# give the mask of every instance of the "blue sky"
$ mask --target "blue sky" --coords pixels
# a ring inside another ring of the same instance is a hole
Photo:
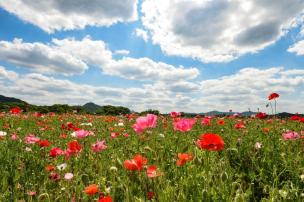
[[[92,1],[91,5],[83,5],[82,1],[69,1],[64,5],[57,0],[35,4],[28,1],[18,0],[10,3],[0,0],[0,94],[21,98],[33,104],[51,104],[58,103],[81,104],[91,101],[101,105],[105,104],[122,105],[138,111],[150,108],[157,109],[163,112],[174,111],[202,112],[212,110],[229,110],[242,111],[259,108],[267,112],[267,95],[272,92],[277,92],[281,95],[279,102],[279,111],[303,112],[304,84],[304,45],[303,38],[304,2],[299,0],[279,0],[274,6],[272,1],[245,1],[241,0],[199,1],[194,0],[184,1],[171,0],[166,2],[147,0],[140,1],[132,0],[120,0],[115,3],[103,0]],[[290,5],[287,9],[286,4]]]

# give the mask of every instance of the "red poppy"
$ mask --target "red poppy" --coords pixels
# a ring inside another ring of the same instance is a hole
[[[80,152],[82,150],[82,146],[79,144],[77,140],[74,140],[69,143],[68,144],[68,150],[67,148],[65,155],[66,153],[66,158],[68,161],[69,157],[73,154],[76,154]]]
[[[301,116],[300,118],[298,115],[293,115],[289,118],[294,121],[300,120]]]
[[[160,176],[161,174],[162,173],[158,172],[157,167],[153,165],[149,166],[148,165],[147,171],[148,172],[146,172],[148,177],[150,178],[154,178]]]
[[[224,125],[225,123],[225,121],[223,119],[219,119],[217,122],[218,125]]]
[[[11,108],[10,111],[11,114],[19,114],[23,111],[18,107],[13,107],[15,108]]]
[[[60,179],[60,175],[57,173],[53,172],[49,174],[49,179],[50,179],[54,181],[59,181]]]
[[[207,134],[203,134],[200,139],[196,142],[198,147],[201,149],[205,149],[211,151],[220,151],[224,149],[224,142],[222,138],[219,135],[211,133],[205,133]]]
[[[254,116],[259,119],[263,119],[267,118],[267,114],[262,112],[259,112]]]
[[[176,164],[177,166],[181,166],[185,164],[185,163],[193,160],[193,156],[191,154],[185,153],[178,153],[178,156],[179,160],[177,160]]]
[[[104,197],[100,197],[98,201],[99,202],[112,202],[113,200],[111,196],[102,196]]]
[[[45,168],[46,170],[50,172],[51,171],[55,170],[57,168],[55,166],[51,165],[47,165]]]
[[[99,190],[98,186],[96,184],[92,184],[92,185],[87,186],[84,191],[86,194],[91,196],[96,194]]]
[[[147,165],[147,159],[138,154],[139,155],[134,155],[136,156],[132,159],[125,160],[124,165],[124,167],[128,170],[143,170],[143,167],[146,163]]]
[[[278,98],[279,96],[280,95],[276,93],[272,93],[268,96],[268,100],[272,100]]]
[[[52,148],[49,153],[50,156],[52,157],[56,157],[60,155],[63,155],[65,153],[62,149],[55,147],[56,148]]]
[[[37,142],[40,147],[49,147],[50,146],[50,142],[47,140],[40,140]]]
[[[150,191],[150,192],[147,193],[147,196],[149,200],[153,199],[155,195],[155,193]]]
[[[246,128],[245,124],[242,122],[238,122],[240,123],[236,123],[234,127],[236,129],[242,129]]]

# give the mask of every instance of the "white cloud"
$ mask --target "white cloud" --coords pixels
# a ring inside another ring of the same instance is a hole
[[[18,74],[16,72],[7,70],[2,66],[0,66],[0,79],[3,78],[3,79],[14,80],[18,78]]]
[[[149,37],[148,32],[142,29],[136,28],[135,30],[135,34],[136,36],[142,38],[146,43],[148,41]]]
[[[3,88],[0,87],[0,94],[12,97],[17,97],[33,104],[46,104],[48,105],[57,103],[76,104],[82,104],[92,101],[98,104],[103,105],[109,104],[125,106],[137,111],[142,111],[150,108],[160,110],[163,112],[177,111],[198,112],[204,112],[214,110],[228,111],[230,109],[237,111],[245,111],[249,108],[255,111],[258,107],[262,111],[271,112],[265,106],[268,101],[267,96],[272,92],[277,92],[281,95],[278,101],[278,112],[284,111],[304,113],[303,95],[304,81],[303,73],[300,69],[288,70],[280,67],[266,69],[248,68],[242,69],[234,74],[214,79],[205,80],[198,83],[168,82],[158,81],[152,84],[147,84],[137,87],[111,87],[81,84],[76,83],[65,79],[59,79],[35,73],[27,74],[20,74],[18,79],[9,80],[10,84]],[[1,67],[0,78],[3,71],[14,75],[14,72]],[[10,79],[3,76],[4,81]]]
[[[76,74],[82,74],[91,65],[100,67],[104,74],[122,77],[127,79],[147,81],[156,81],[158,80],[169,81],[190,80],[196,78],[199,74],[199,70],[195,68],[176,67],[172,65],[161,62],[157,62],[147,58],[138,58],[124,57],[121,59],[114,59],[113,54],[102,40],[92,40],[88,35],[81,40],[75,40],[74,38],[56,39],[52,39],[52,43],[48,44],[38,43],[26,43],[19,39],[15,39],[13,42],[5,41],[0,41],[0,59],[20,67],[28,68],[35,72],[51,74],[62,74],[68,76]]]
[[[20,67],[25,67],[37,72],[50,73],[48,74],[60,73],[69,76],[69,75],[80,74],[84,72],[88,68],[86,64],[81,60],[71,55],[66,53],[51,45],[47,45],[42,43],[25,43],[20,39],[15,39],[11,42],[7,41],[0,41],[0,59]]]
[[[295,55],[304,55],[304,40],[303,40],[296,42],[296,43],[288,48],[288,52],[295,53],[297,54]]]
[[[117,50],[113,53],[120,55],[129,55],[130,53],[130,51],[122,49],[123,50]]]
[[[272,44],[280,38],[291,28],[296,26],[304,20],[298,17],[303,12],[304,6],[304,2],[300,0],[278,0],[274,2],[271,0],[207,0],[202,1],[194,0],[187,1],[173,0],[164,1],[160,0],[144,0],[142,4],[142,9],[143,15],[142,20],[144,28],[150,33],[153,43],[159,44],[164,53],[170,55],[174,55],[198,59],[204,62],[225,62],[233,60],[247,53],[255,53]]]
[[[129,22],[137,20],[137,0],[117,0],[113,1],[103,0],[92,0],[88,1],[78,0],[64,0],[66,1],[58,0],[42,1],[22,0],[0,0],[0,6],[9,12],[17,15],[20,19],[33,24],[39,27],[45,31],[51,33],[57,30],[62,30],[81,29],[87,26],[108,26],[120,22]]]
[[[187,68],[181,67],[177,68],[171,65],[164,63],[160,62],[156,62],[148,58],[135,58],[125,57],[119,60],[113,60],[109,63],[102,67],[104,73],[111,75],[119,76],[124,78],[136,80],[148,80],[152,81],[161,80],[173,81],[182,80],[190,80],[196,78],[199,74],[198,69],[194,68]]]

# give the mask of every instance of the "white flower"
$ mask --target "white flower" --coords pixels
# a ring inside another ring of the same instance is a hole
[[[1,131],[0,132],[0,137],[3,137],[7,135],[7,132]]]
[[[92,126],[92,123],[82,123],[79,125],[84,126]]]
[[[25,151],[30,152],[33,150],[29,147],[27,147],[26,146]]]
[[[73,178],[73,174],[71,173],[66,173],[64,177],[67,181],[71,180]]]
[[[119,122],[118,125],[119,126],[124,126],[124,123],[123,122]]]
[[[58,170],[63,170],[68,166],[66,165],[68,164],[65,163],[61,164],[57,166]]]
[[[161,133],[158,135],[163,138],[165,137],[165,135]]]
[[[256,142],[255,145],[255,149],[257,149],[258,150],[262,148],[262,144],[258,142]]]

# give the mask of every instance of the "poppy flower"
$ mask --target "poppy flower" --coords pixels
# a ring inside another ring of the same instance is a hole
[[[18,107],[13,107],[15,108],[11,108],[10,111],[11,114],[19,114],[23,111]]]
[[[54,181],[59,181],[60,179],[60,175],[57,173],[53,172],[49,174],[49,179],[50,179]]]
[[[128,170],[143,170],[143,166],[147,164],[147,159],[138,154],[139,155],[137,155],[132,159],[125,160],[124,165],[124,167]]]
[[[195,123],[196,123],[196,119],[184,118],[177,120],[173,122],[173,124],[174,130],[184,132],[190,131]]]
[[[37,142],[40,147],[49,147],[50,146],[50,142],[47,140],[40,140]]]
[[[51,165],[47,165],[45,168],[46,170],[50,172],[51,171],[55,170],[57,168],[55,166]]]
[[[92,184],[92,185],[87,186],[84,191],[86,194],[91,196],[96,194],[97,192],[98,194],[99,189],[97,185],[96,184]]]
[[[211,125],[211,118],[209,117],[204,117],[201,122],[201,125],[206,125],[204,126],[208,125]]]
[[[278,98],[279,96],[280,95],[276,93],[272,93],[268,96],[268,100],[272,100]]]
[[[135,123],[132,127],[136,133],[141,133],[147,128],[155,128],[157,124],[157,116],[153,114],[148,114],[144,117],[141,117],[137,118]]]
[[[178,153],[178,158],[179,158],[176,163],[177,166],[181,166],[185,164],[185,163],[193,160],[193,156],[191,154],[185,153]]]
[[[69,143],[68,144],[68,149],[66,151],[66,159],[70,159],[69,158],[72,154],[76,154],[80,152],[82,149],[81,143],[80,145],[77,140],[74,140]]]
[[[158,172],[157,167],[153,165],[149,166],[148,165],[147,171],[148,172],[146,172],[148,177],[150,178],[154,178],[160,176],[161,174],[162,173]]]
[[[35,143],[40,141],[40,138],[36,137],[34,134],[30,134],[23,139],[25,139],[25,143],[28,144],[35,144]]]
[[[259,112],[254,116],[259,119],[263,119],[267,118],[267,114],[262,112]]]
[[[60,148],[54,147],[56,148],[52,148],[49,153],[49,154],[51,157],[55,157],[65,154],[65,152]]]
[[[226,122],[222,119],[220,119],[217,121],[217,125],[224,125],[225,123]]]
[[[197,145],[200,149],[204,149],[210,151],[220,151],[224,149],[224,142],[222,138],[219,135],[211,133],[205,133],[207,134],[203,134],[199,140],[196,141]]]
[[[174,111],[170,113],[170,115],[173,119],[174,118],[181,116],[181,113],[180,112],[176,112]]]
[[[293,131],[289,131],[287,132],[282,134],[282,138],[285,140],[293,140],[301,138],[300,137],[300,136],[297,132]]]
[[[147,196],[149,200],[153,199],[155,195],[155,192],[150,192],[152,191],[148,192],[147,191]]]
[[[93,152],[99,152],[105,150],[107,148],[107,144],[106,146],[104,139],[103,141],[98,141],[94,144],[92,144],[91,148]]]
[[[113,200],[111,196],[102,196],[104,197],[99,197],[98,202],[112,202]]]
[[[238,122],[240,123],[236,123],[234,127],[236,129],[245,129],[246,127],[244,123],[242,122]]]

